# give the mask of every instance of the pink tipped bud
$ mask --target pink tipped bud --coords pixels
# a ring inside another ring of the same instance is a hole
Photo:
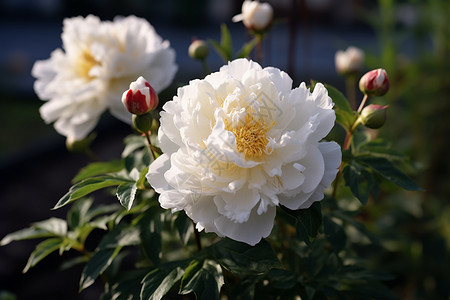
[[[271,25],[273,18],[273,10],[272,6],[268,3],[261,3],[258,1],[253,1],[245,0],[242,5],[242,9],[241,13],[233,17],[231,21],[236,22],[243,21],[244,24],[249,30],[258,32],[261,31],[265,31]]]
[[[372,129],[377,129],[383,126],[386,120],[387,105],[385,106],[373,104],[371,104],[367,106],[361,111],[360,117],[361,123],[365,126]]]
[[[124,92],[122,96],[122,101],[127,110],[132,114],[139,115],[144,114],[153,110],[157,107],[158,103],[158,96],[155,91],[145,79],[141,76],[135,81],[130,84],[130,89]]]
[[[374,70],[368,72],[362,76],[359,82],[359,87],[362,92],[367,95],[372,96],[383,96],[389,89],[389,82],[386,71],[382,68]]]

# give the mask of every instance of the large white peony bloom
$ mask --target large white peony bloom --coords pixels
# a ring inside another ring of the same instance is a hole
[[[146,178],[160,195],[159,200],[162,207],[174,211],[184,210],[200,230],[211,232],[253,245],[271,233],[278,204],[294,210],[308,208],[314,201],[322,200],[324,189],[328,187],[334,179],[341,161],[340,146],[334,142],[320,142],[333,127],[335,119],[332,101],[323,85],[317,84],[312,94],[303,83],[297,88],[292,89],[292,80],[287,74],[275,68],[261,68],[260,64],[244,59],[237,59],[201,80],[194,80],[178,90],[178,95],[164,105],[161,115],[161,125],[159,131],[160,146],[164,153],[151,164]]]
[[[156,91],[160,92],[171,83],[177,70],[175,62],[175,54],[168,41],[163,41],[153,28],[146,20],[132,16],[124,18],[116,18],[113,22],[107,21],[100,21],[98,17],[90,15],[85,18],[77,17],[64,20],[62,39],[64,51],[58,48],[52,52],[50,59],[36,62],[32,70],[32,75],[37,78],[34,87],[39,99],[50,100],[41,107],[40,112],[43,119],[48,123],[56,121],[54,126],[57,131],[71,140],[84,139],[96,125],[102,113],[107,109],[116,117],[126,122],[131,122],[131,116],[121,102],[121,94],[128,88],[128,84],[140,76],[145,77]]]

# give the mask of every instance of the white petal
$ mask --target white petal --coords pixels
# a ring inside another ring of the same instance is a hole
[[[276,208],[273,206],[268,206],[266,213],[260,215],[256,212],[256,208],[252,211],[247,222],[243,223],[236,223],[223,216],[215,220],[215,224],[220,235],[229,237],[235,240],[243,242],[253,246],[257,244],[261,239],[267,237],[271,233],[276,212]]]

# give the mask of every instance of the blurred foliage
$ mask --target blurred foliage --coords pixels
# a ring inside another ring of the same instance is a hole
[[[390,187],[386,187],[385,192],[364,208],[366,224],[376,232],[387,248],[375,256],[373,263],[397,278],[390,283],[392,289],[403,299],[448,299],[450,292],[450,273],[447,266],[450,262],[450,233],[449,229],[450,211],[450,161],[448,157],[450,130],[450,102],[448,98],[450,91],[450,78],[448,74],[450,67],[450,2],[445,0],[420,1],[416,0],[401,1],[387,0],[378,0],[379,8],[377,12],[367,12],[364,16],[374,28],[379,38],[380,52],[367,53],[369,68],[384,67],[388,72],[392,88],[383,100],[390,104],[387,123],[379,135],[387,140],[396,141],[395,146],[400,152],[407,153],[411,160],[418,163],[406,166],[425,190],[423,193],[389,192]]]

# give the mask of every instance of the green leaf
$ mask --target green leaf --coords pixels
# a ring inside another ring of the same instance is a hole
[[[358,161],[368,166],[373,170],[388,180],[407,190],[416,191],[423,191],[414,181],[405,174],[399,170],[388,160],[384,158],[380,157],[372,157],[366,156],[368,157],[357,157]]]
[[[251,52],[256,45],[257,43],[257,39],[255,38],[245,44],[243,46],[238,52],[236,56],[238,58],[245,58],[249,57]]]
[[[379,188],[378,183],[372,173],[366,168],[362,166],[354,161],[350,161],[352,162],[344,167],[343,172],[343,176],[346,184],[350,189],[353,195],[364,205],[366,204],[371,193],[373,193],[376,198]]]
[[[95,191],[106,187],[115,186],[128,182],[135,182],[130,179],[122,178],[117,176],[107,175],[103,175],[105,176],[100,176],[88,178],[81,181],[70,188],[69,192],[64,195],[58,202],[53,209],[57,209],[86,195]]]
[[[222,23],[221,26],[221,39],[220,44],[222,48],[225,52],[227,56],[227,61],[230,61],[232,58],[233,53],[233,49],[231,35],[225,23]]]
[[[264,240],[253,246],[226,238],[225,238],[206,249],[205,250],[213,259],[220,263],[225,269],[229,270],[239,276],[248,275],[257,275],[267,273],[271,268],[281,267],[281,264],[269,243]]]
[[[147,210],[146,209],[140,217],[138,224],[140,231],[141,246],[146,256],[156,265],[160,265],[162,244],[161,233],[164,225],[161,219],[161,213],[162,211],[159,205],[149,207]]]
[[[186,270],[181,280],[180,293],[185,295],[193,291],[196,295],[196,299],[201,300],[220,299],[220,290],[224,282],[221,266],[211,260],[205,260],[201,262],[193,260]]]
[[[37,245],[35,249],[31,254],[25,267],[22,273],[26,273],[30,268],[35,266],[37,263],[50,254],[55,251],[59,249],[63,240],[64,239],[58,238],[52,238],[45,240]]]
[[[137,188],[136,183],[128,182],[122,184],[118,186],[117,190],[116,195],[120,202],[120,204],[128,210],[130,210],[132,206],[136,196]]]
[[[72,181],[74,183],[78,182],[84,179],[98,175],[100,175],[110,173],[114,173],[118,172],[123,169],[124,165],[122,160],[111,160],[113,161],[105,162],[95,162],[88,165],[82,169],[80,171],[75,177]]]
[[[57,236],[65,236],[67,232],[67,225],[65,221],[61,219],[55,218],[50,218],[50,219],[34,223],[31,227],[20,230],[6,235],[0,242],[0,246],[6,245],[13,241],[46,237]]]
[[[216,51],[222,58],[225,62],[232,61],[233,51],[231,35],[225,23],[221,24],[221,36],[220,45],[217,41],[210,39],[208,40]]]
[[[347,130],[350,129],[355,119],[354,113],[346,97],[337,89],[330,85],[326,84],[324,85],[327,90],[329,95],[335,104],[334,108],[336,113],[336,121],[346,128]]]
[[[193,232],[193,224],[191,220],[184,212],[185,211],[180,211],[182,212],[179,212],[174,222],[175,228],[176,228],[178,233],[183,244],[183,245],[187,245],[188,242],[190,237]]]
[[[140,245],[140,235],[139,237],[140,232],[139,228],[131,226],[127,227],[123,226],[118,226],[112,230],[107,233],[102,239],[98,246],[98,249],[103,249],[120,247],[127,246]]]
[[[90,259],[86,265],[82,273],[80,281],[80,286],[79,290],[81,291],[93,284],[98,276],[105,271],[108,266],[112,263],[114,259],[119,253],[122,247],[113,248],[101,249],[94,254]]]
[[[148,271],[143,270],[139,269],[124,273],[124,272],[121,273],[119,279],[113,283],[105,286],[106,291],[102,296],[100,300],[112,300],[110,299],[119,300],[140,300],[141,281],[145,275]]]
[[[142,287],[140,295],[142,300],[159,300],[180,280],[184,273],[184,271],[181,267],[177,266],[172,268],[166,266],[166,268],[156,269],[149,273],[145,276],[142,282]]]
[[[294,211],[295,216],[297,221],[296,226],[296,231],[297,237],[301,240],[305,241],[309,246],[313,240],[316,236],[322,224],[322,219],[321,206],[320,202],[315,202],[307,209],[303,209]]]
[[[82,201],[79,201],[72,206],[67,215],[67,221],[68,223],[70,228],[74,229],[85,224],[85,223],[89,221],[89,219],[87,218],[89,210],[92,204],[92,199],[88,199],[82,199]]]
[[[333,246],[333,250],[337,253],[344,249],[347,241],[347,237],[344,230],[343,226],[336,224],[332,219],[327,216],[325,216],[323,222],[324,220],[324,232],[327,237],[327,239]]]

